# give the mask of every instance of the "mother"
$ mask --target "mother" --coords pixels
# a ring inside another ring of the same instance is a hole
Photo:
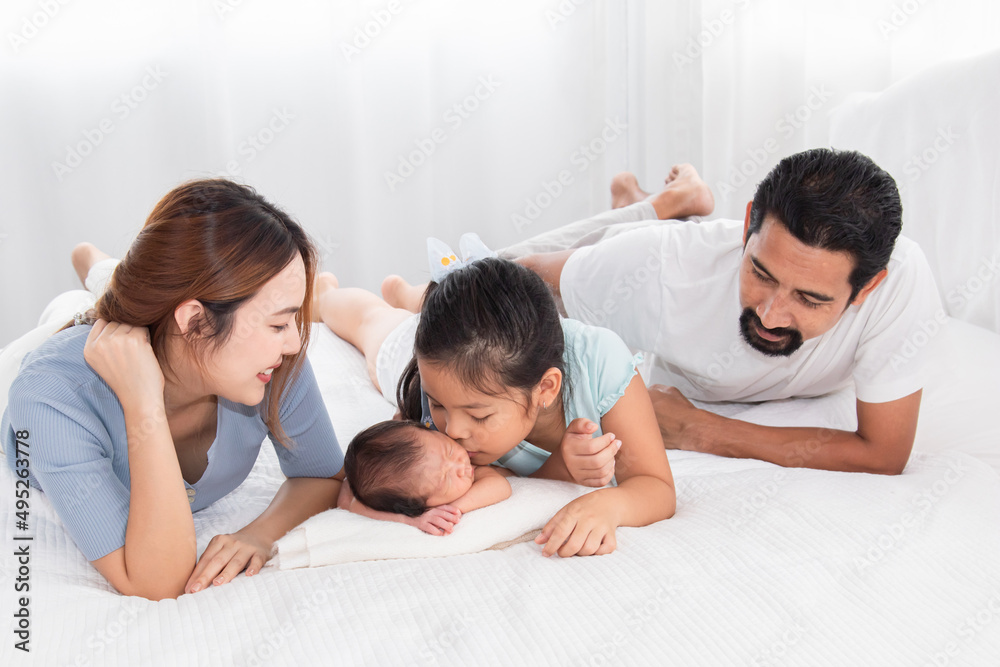
[[[250,188],[222,180],[200,180],[176,188],[158,203],[95,306],[96,323],[62,329],[26,358],[10,390],[9,403],[0,428],[9,465],[45,493],[86,558],[120,593],[158,600],[224,583],[241,572],[255,575],[269,558],[272,542],[306,518],[335,504],[341,482],[330,479],[342,469],[342,454],[303,349],[308,341],[315,251],[301,227]],[[199,561],[192,514],[234,490],[250,474],[265,434],[273,443],[286,479],[266,511],[236,534],[214,536]],[[16,439],[26,443],[19,458]]]

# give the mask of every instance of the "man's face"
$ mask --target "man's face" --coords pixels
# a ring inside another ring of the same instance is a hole
[[[797,350],[804,341],[822,335],[836,324],[848,306],[852,290],[849,277],[854,265],[853,258],[847,253],[820,249],[804,244],[793,236],[785,227],[768,216],[764,220],[759,231],[751,236],[745,247],[739,274],[741,314],[740,322],[743,338],[750,346],[769,356],[788,356]],[[869,291],[866,287],[855,300],[855,304],[863,301]]]

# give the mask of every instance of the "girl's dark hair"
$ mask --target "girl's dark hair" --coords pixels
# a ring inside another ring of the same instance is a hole
[[[318,256],[305,231],[288,215],[249,187],[223,179],[204,179],[185,183],[165,195],[151,212],[146,223],[115,270],[104,295],[95,303],[95,316],[106,320],[148,328],[151,345],[161,365],[166,363],[166,343],[177,306],[192,298],[204,304],[204,315],[194,321],[186,337],[201,359],[222,346],[234,335],[235,312],[298,256],[304,261],[306,284],[304,301],[295,317],[303,347],[274,371],[261,411],[270,431],[287,447],[290,441],[281,426],[278,409],[283,394],[302,367],[309,341],[312,287]]]
[[[397,389],[397,400],[402,415],[415,420],[421,419],[420,390],[416,359],[445,365],[467,386],[487,395],[498,396],[512,389],[520,390],[529,401],[531,392],[549,368],[558,368],[563,374],[563,392],[569,392],[569,379],[563,358],[565,344],[557,307],[544,281],[532,271],[512,261],[488,257],[451,272],[439,283],[430,283],[426,292],[414,344],[414,357],[404,371]]]
[[[413,517],[421,515],[427,510],[426,497],[422,498],[413,493],[414,481],[414,468],[422,461],[423,451],[417,437],[422,425],[411,421],[384,421],[376,424],[357,434],[348,445],[344,460],[344,472],[352,491],[357,499],[374,510],[402,514]]]

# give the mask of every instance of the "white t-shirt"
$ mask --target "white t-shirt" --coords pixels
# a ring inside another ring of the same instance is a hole
[[[855,382],[858,399],[877,404],[902,398],[922,388],[922,353],[945,320],[932,274],[920,246],[907,238],[898,238],[888,266],[888,276],[860,306],[850,305],[835,326],[821,336],[809,339],[790,357],[769,357],[749,346],[740,334],[739,269],[742,256],[743,221],[720,220],[705,222],[651,222],[649,227],[636,229],[577,250],[564,265],[560,287],[568,317],[615,330],[631,348],[656,355],[647,383],[675,386],[686,396],[697,400],[754,402],[823,395]]]

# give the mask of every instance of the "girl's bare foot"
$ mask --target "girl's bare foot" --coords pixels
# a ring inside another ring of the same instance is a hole
[[[86,279],[91,268],[100,261],[111,258],[105,253],[89,242],[83,242],[74,247],[71,254],[71,261],[81,283],[85,285]]]
[[[415,313],[419,313],[421,309],[426,285],[411,285],[399,275],[388,275],[381,284],[381,292],[383,300],[392,307],[406,310]]]
[[[714,209],[714,198],[708,185],[702,180],[693,166],[689,164],[674,165],[664,181],[664,187],[657,193],[650,195],[640,189],[636,177],[631,172],[622,172],[613,178],[611,186],[613,208],[620,208],[643,200],[651,202],[659,219],[673,219],[709,215]]]
[[[312,321],[317,322],[322,322],[321,312],[321,305],[324,295],[330,291],[339,288],[339,282],[337,278],[333,273],[327,272],[321,272],[315,276],[312,294]]]

